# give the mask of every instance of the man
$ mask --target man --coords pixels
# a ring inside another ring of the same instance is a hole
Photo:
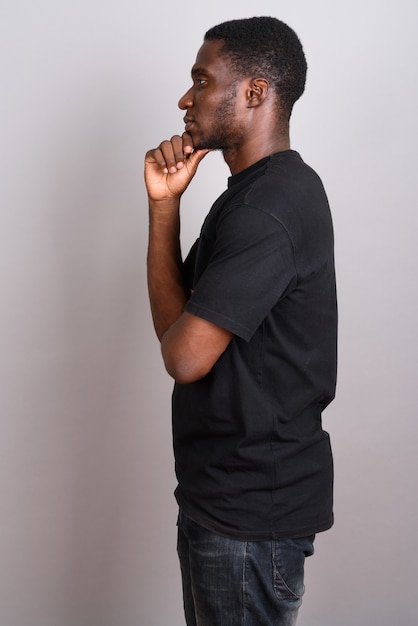
[[[178,485],[175,494],[179,505],[178,540],[186,619],[188,626],[258,626],[294,624],[301,601],[305,557],[313,553],[314,535],[332,526],[332,457],[328,434],[321,429],[321,413],[334,396],[336,375],[336,305],[332,225],[327,199],[320,179],[290,147],[289,120],[294,103],[304,91],[307,64],[297,35],[285,24],[269,16],[225,22],[207,31],[192,70],[192,85],[178,103],[184,114],[185,132],[165,141],[145,155],[145,178],[150,208],[150,232],[148,258],[149,295],[153,320],[167,371],[176,381],[173,394],[173,433]],[[210,150],[221,150],[231,172],[227,190],[218,198],[205,219],[200,237],[183,263],[180,248],[180,200],[202,160]]]

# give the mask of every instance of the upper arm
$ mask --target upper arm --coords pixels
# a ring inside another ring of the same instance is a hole
[[[233,333],[215,324],[185,311],[162,337],[161,348],[165,366],[169,374],[179,383],[190,383],[202,378],[210,371],[233,337]]]
[[[239,204],[232,207],[213,224],[209,222],[202,233],[200,251],[195,265],[194,284],[194,292],[185,305],[186,311],[209,321],[228,330],[245,341],[249,341],[276,303],[296,284],[297,274],[293,244],[288,232],[281,222],[271,215],[251,205]]]

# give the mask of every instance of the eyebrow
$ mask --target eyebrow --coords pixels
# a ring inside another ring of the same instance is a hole
[[[191,75],[192,77],[197,74],[208,74],[207,70],[205,68],[201,67],[193,67],[191,71]]]

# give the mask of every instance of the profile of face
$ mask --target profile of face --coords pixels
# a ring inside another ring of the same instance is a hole
[[[232,73],[227,58],[220,53],[221,41],[205,41],[197,54],[196,61],[191,70],[193,85],[180,99],[178,105],[180,109],[186,111],[184,118],[185,129],[192,137],[195,149],[227,150],[238,147],[243,135],[243,129],[239,96],[243,87],[243,82],[240,83]]]

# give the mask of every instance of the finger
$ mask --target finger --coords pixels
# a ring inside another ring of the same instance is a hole
[[[157,148],[150,150],[146,153],[145,162],[151,164],[156,164],[158,168],[164,171],[164,173],[168,173],[168,170],[166,166],[166,162],[163,154],[160,148]]]
[[[159,161],[165,171],[169,172],[173,172],[177,171],[176,159],[172,142],[169,140],[164,140],[160,145],[158,149],[162,156],[162,161]]]
[[[159,148],[162,154],[165,164],[165,171],[173,173],[184,166],[184,160],[186,155],[183,149],[183,140],[179,135],[175,135],[169,140],[164,141],[160,144]]]
[[[154,164],[157,163],[160,167],[163,159],[161,152],[157,149],[151,149],[146,152],[145,158],[145,162],[150,164]]]
[[[171,139],[172,148],[174,153],[175,163],[178,170],[183,167],[186,154],[184,150],[184,145],[183,138],[178,135],[174,135]]]
[[[183,151],[186,154],[191,154],[193,151],[194,147],[192,138],[190,134],[186,132],[185,131],[182,135]]]

